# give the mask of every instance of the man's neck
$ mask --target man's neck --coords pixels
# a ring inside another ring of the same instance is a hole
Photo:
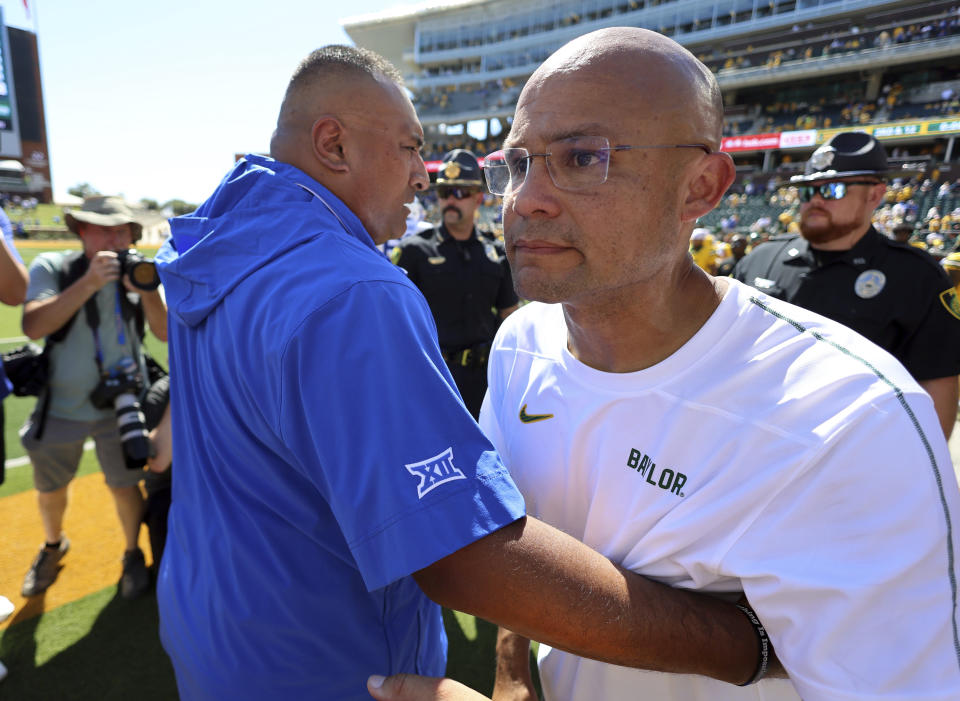
[[[844,235],[826,242],[810,242],[810,247],[817,250],[826,251],[847,251],[854,247],[863,237],[869,230],[872,224],[870,223],[863,227]]]
[[[473,234],[474,227],[472,222],[466,225],[461,224],[455,227],[449,225],[445,223],[443,226],[449,235],[456,240],[461,241],[467,241]]]
[[[648,368],[668,358],[694,336],[715,311],[729,285],[724,279],[711,277],[694,265],[672,284],[647,284],[643,290],[633,288],[582,303],[564,303],[563,307],[568,333],[568,350],[581,362],[597,370],[614,373],[634,372]]]

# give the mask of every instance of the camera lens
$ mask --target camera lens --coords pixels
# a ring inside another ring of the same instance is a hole
[[[160,284],[160,280],[155,265],[152,261],[143,260],[132,265],[129,271],[130,282],[137,288],[145,290],[155,290]]]
[[[124,452],[126,467],[130,469],[142,469],[146,463],[149,456],[150,443],[145,425],[145,418],[135,395],[131,393],[121,393],[115,398],[114,404],[121,441]]]

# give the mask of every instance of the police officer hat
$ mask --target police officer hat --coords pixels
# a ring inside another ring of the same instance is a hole
[[[483,175],[476,156],[468,150],[462,149],[455,149],[444,156],[436,178],[436,185],[460,186],[482,188],[484,184]]]
[[[861,132],[842,132],[837,134],[813,153],[805,166],[805,174],[791,177],[791,182],[800,184],[856,176],[871,176],[882,179],[895,173],[903,175],[911,175],[915,172],[899,168],[892,172],[888,167],[886,151],[880,142],[871,135]]]

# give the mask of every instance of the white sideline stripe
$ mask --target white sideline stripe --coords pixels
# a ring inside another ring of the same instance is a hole
[[[5,461],[5,469],[17,468],[25,466],[30,464],[30,460],[28,456],[23,456],[21,457],[9,459]],[[84,451],[90,450],[94,448],[96,444],[91,440],[89,440],[84,443],[83,447]]]
[[[18,336],[16,337],[4,338],[0,338],[0,344],[15,343],[24,343],[30,340],[25,336]]]

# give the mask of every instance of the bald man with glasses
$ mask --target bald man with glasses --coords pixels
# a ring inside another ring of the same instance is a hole
[[[488,186],[503,199],[505,245],[519,295],[532,301],[505,320],[494,342],[480,422],[526,500],[528,513],[581,540],[622,566],[673,587],[749,604],[744,613],[757,623],[759,661],[746,689],[696,675],[632,669],[597,661],[539,641],[539,669],[546,701],[655,699],[672,701],[914,699],[960,698],[960,657],[957,633],[955,533],[960,497],[932,400],[888,353],[845,327],[728,278],[714,278],[695,266],[686,249],[696,221],[716,205],[734,178],[733,162],[720,148],[723,106],[714,75],[684,48],[660,34],[636,28],[609,28],[573,39],[536,70],[524,87],[504,150],[486,161]],[[494,698],[535,699],[525,636],[501,627]],[[368,684],[375,699],[469,698],[469,692],[447,681],[377,677]],[[765,679],[764,653],[772,641],[790,679]]]
[[[943,432],[948,439],[956,422],[960,365],[960,302],[950,281],[934,259],[921,250],[881,235],[872,225],[873,211],[882,203],[890,170],[883,145],[873,137],[861,132],[840,132],[811,155],[803,174],[792,179],[801,200],[800,235],[758,247],[735,267],[734,277],[771,296],[808,309],[848,326],[891,353],[932,397]]]

